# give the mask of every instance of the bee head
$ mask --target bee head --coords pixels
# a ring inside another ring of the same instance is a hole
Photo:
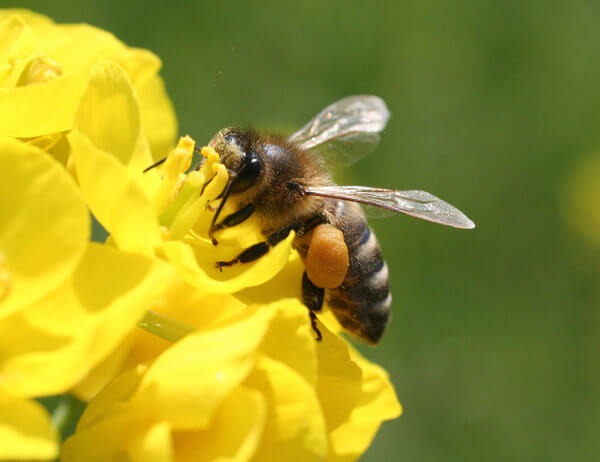
[[[250,134],[240,129],[228,127],[219,131],[209,143],[209,146],[214,148],[219,155],[222,162],[230,172],[231,180],[231,192],[233,193],[246,191],[257,184],[263,176],[265,169],[264,162],[262,158],[253,146]]]

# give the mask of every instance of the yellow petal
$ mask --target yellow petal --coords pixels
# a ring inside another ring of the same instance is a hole
[[[283,300],[263,309],[276,309],[276,314],[271,322],[271,326],[260,347],[261,352],[267,356],[280,362],[286,364],[302,376],[311,386],[315,386],[317,382],[317,363],[315,334],[310,326],[308,308],[295,300]]]
[[[155,161],[163,157],[175,146],[177,134],[177,122],[174,108],[166,92],[163,81],[157,73],[161,66],[160,58],[146,50],[134,49],[128,49],[124,54],[123,58],[118,61],[126,71],[132,82],[138,98],[141,114],[142,127]]]
[[[142,135],[139,105],[130,79],[124,69],[117,64],[109,61],[101,61],[92,68],[89,79],[76,111],[73,129],[87,137],[92,144],[99,149],[111,154],[124,165],[130,168],[134,174],[138,174],[141,180],[143,169],[152,163],[152,158]]]
[[[290,256],[283,269],[272,278],[261,285],[245,288],[234,295],[246,304],[265,304],[284,299],[295,299],[303,304],[303,300],[301,282],[305,268],[301,258],[296,250],[292,249]],[[331,331],[337,333],[343,330],[341,326],[333,314],[326,307],[318,316],[319,320]]]
[[[115,414],[117,409],[123,408],[123,403],[129,400],[138,388],[143,376],[147,370],[147,365],[140,365],[129,370],[118,376],[105,387],[98,394],[87,406],[84,412],[80,418],[77,425],[77,432],[90,429],[100,421]]]
[[[402,411],[393,387],[385,370],[363,358],[355,349],[350,348],[350,355],[352,359],[362,370],[362,381],[360,398],[349,418],[331,432],[330,437],[332,452],[327,461],[342,461],[355,460],[367,450],[382,422],[400,416]]]
[[[115,348],[114,352],[106,357],[96,365],[76,384],[71,388],[71,393],[79,399],[85,402],[92,400],[107,384],[124,370],[124,364],[135,337],[135,331],[130,334]]]
[[[301,462],[322,460],[327,453],[328,447],[325,423],[314,389],[296,372],[286,365],[262,355],[255,368],[244,384],[249,387],[261,392],[267,401],[267,419],[263,437],[254,458],[261,461],[278,461]]]
[[[132,401],[136,406],[147,406],[151,408],[157,420],[169,420],[174,429],[181,430],[206,427],[211,420],[215,410],[225,396],[247,376],[254,363],[257,346],[264,336],[272,316],[272,311],[255,308],[248,308],[241,319],[223,328],[189,335],[164,352],[150,367]]]
[[[270,279],[262,284],[255,286],[246,288],[235,294],[241,300],[249,304],[262,304],[271,303],[283,299],[295,298],[302,303],[302,285],[301,283],[304,271],[304,264],[296,250],[292,250],[289,258],[283,269]]]
[[[158,422],[144,432],[135,436],[127,445],[127,453],[131,462],[169,462],[173,460],[173,449],[171,441],[171,432],[170,425],[166,422]]]
[[[10,15],[3,19],[0,19],[0,87],[3,93],[15,87],[24,69],[28,66],[29,62],[35,53],[35,39],[32,31],[23,21],[18,15]]]
[[[350,354],[352,361],[358,365],[362,371],[362,390],[358,408],[353,413],[353,420],[376,420],[380,419],[387,420],[399,417],[402,413],[402,408],[398,400],[394,389],[389,379],[388,373],[381,367],[367,360],[353,347],[349,347]]]
[[[147,81],[144,85],[136,86],[141,112],[143,130],[147,140],[154,159],[157,160],[161,158],[175,146],[178,130],[177,120],[174,108],[169,98],[162,80],[159,76],[155,76]]]
[[[126,251],[136,252],[150,256],[154,254],[154,246],[160,242],[161,238],[158,221],[153,209],[151,201],[144,191],[121,163],[112,155],[98,149],[86,138],[75,131],[68,136],[75,161],[76,170],[82,193],[93,214],[98,220],[111,234],[118,247]]]
[[[33,137],[46,134],[69,130],[72,124],[74,109],[81,95],[85,80],[74,75],[66,74],[43,83],[15,88],[10,91],[0,93],[0,136],[21,137]]]
[[[9,139],[0,139],[0,250],[10,278],[7,294],[0,304],[0,318],[38,300],[59,285],[70,275],[82,256],[88,241],[90,229],[89,216],[82,198],[73,180],[57,162],[37,148]]]
[[[7,460],[55,459],[58,455],[58,432],[53,428],[49,416],[41,405],[36,402],[0,393],[0,460]]]
[[[233,293],[248,287],[262,284],[276,275],[285,265],[289,257],[291,249],[291,244],[295,236],[293,232],[286,239],[274,247],[264,256],[250,263],[239,264],[219,270],[216,266],[216,261],[227,261],[236,257],[242,250],[238,247],[231,247],[220,244],[216,246],[202,241],[195,241],[193,245],[178,241],[168,241],[162,244],[161,248],[166,258],[175,265],[181,278],[190,284],[212,293]]]
[[[27,9],[17,8],[7,8],[0,10],[0,20],[1,20],[9,16],[16,15],[20,16],[25,23],[29,26],[37,30],[48,27],[54,25],[54,23],[50,18],[46,16],[32,11]]]
[[[209,295],[180,281],[170,284],[168,289],[149,306],[152,310],[174,318],[184,323],[204,331],[223,325],[243,311],[247,307],[234,297],[227,295]],[[129,337],[120,344],[115,353],[108,357],[86,376],[84,380],[76,386],[75,391],[78,397],[88,401],[111,379],[120,372],[154,359],[172,344],[141,329],[136,329]]]
[[[264,429],[266,414],[266,407],[264,398],[259,392],[253,391],[240,386],[232,391],[223,401],[216,414],[210,428],[204,431],[176,432],[173,436],[173,442],[175,450],[175,461],[180,462],[200,462],[219,461],[242,462],[251,460],[258,445]]]
[[[347,343],[321,325],[321,330],[323,337],[322,341],[317,345],[318,367],[318,375],[319,379],[317,390],[327,424],[328,430],[334,429],[348,418],[360,398],[362,372],[356,363],[352,361]]]
[[[142,114],[144,130],[149,136],[152,149],[162,149],[172,145],[176,129],[175,116],[157,73],[160,66],[160,60],[150,52],[127,47],[110,33],[86,24],[55,24],[47,17],[25,10],[14,9],[1,11],[0,20],[24,22],[28,26],[15,43],[13,38],[18,31],[12,26],[2,42],[9,51],[15,65],[4,64],[0,52],[0,83],[3,78],[16,82],[16,78],[7,74],[17,74],[24,64],[15,58],[25,59],[34,54],[47,57],[59,64],[64,73],[62,77],[46,84],[31,85],[6,92],[0,96],[0,135],[15,137],[34,137],[71,129],[76,107],[92,66],[102,59],[114,61],[126,69],[134,86],[141,94],[143,111],[149,110],[148,116]]]
[[[131,442],[142,437],[154,423],[143,414],[122,412],[101,421],[90,429],[79,430],[65,441],[62,447],[61,462],[131,462],[128,446]]]
[[[170,268],[158,261],[135,255],[120,253],[111,247],[93,243],[70,280],[50,295],[29,308],[18,317],[9,318],[0,324],[1,333],[0,340],[0,368],[4,386],[9,387],[14,393],[25,396],[38,396],[63,392],[81,380],[86,373],[114,350],[133,329],[137,329],[136,323],[144,314],[148,307],[169,281]]]
[[[138,409],[126,403],[138,387],[142,377],[147,368],[140,366],[121,375],[105,387],[100,393],[86,408],[78,423],[76,433],[63,444],[61,461],[66,462],[95,462],[120,461],[127,462],[131,461],[129,451],[133,446],[145,452],[154,444],[147,437],[153,435],[159,437],[158,448],[161,448],[164,438],[164,425],[153,431],[156,424],[151,418],[151,409]]]

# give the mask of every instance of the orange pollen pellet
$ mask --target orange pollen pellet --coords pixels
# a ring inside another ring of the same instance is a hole
[[[344,280],[349,266],[349,259],[348,250],[344,240],[344,235],[340,230],[331,225],[324,224],[315,228],[313,232],[305,263],[307,275],[311,282],[316,286],[322,288],[334,288],[340,286]]]

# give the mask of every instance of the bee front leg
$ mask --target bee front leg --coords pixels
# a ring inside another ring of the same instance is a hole
[[[227,216],[218,224],[214,223],[211,226],[209,230],[209,236],[214,244],[216,240],[213,238],[213,233],[222,229],[235,226],[242,223],[246,220],[252,215],[255,210],[255,206],[253,204],[249,204],[237,211]]]
[[[317,341],[321,341],[322,335],[316,324],[316,312],[321,312],[324,302],[325,289],[317,287],[310,281],[305,270],[302,280],[302,287],[303,303],[307,306],[312,329],[315,332]]]
[[[247,263],[256,260],[266,254],[271,247],[273,247],[283,240],[289,235],[291,231],[298,231],[301,227],[301,223],[296,223],[272,234],[263,242],[261,242],[250,247],[245,250],[232,260],[228,261],[222,261],[216,262],[216,267],[222,271],[222,268],[232,266],[238,263]]]

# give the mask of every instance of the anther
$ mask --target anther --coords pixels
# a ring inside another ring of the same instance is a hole
[[[42,55],[42,56],[33,57],[22,72],[17,82],[17,86],[25,86],[27,85],[46,82],[56,78],[63,74],[61,66],[50,58]]]

